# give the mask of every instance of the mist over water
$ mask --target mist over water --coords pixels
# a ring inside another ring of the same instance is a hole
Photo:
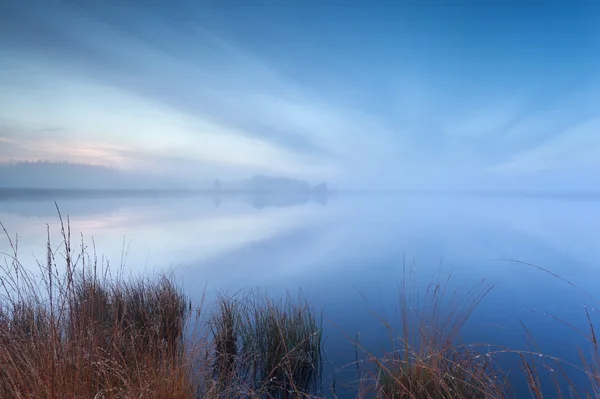
[[[600,228],[590,216],[600,212],[600,202],[584,198],[526,197],[482,197],[446,195],[339,194],[325,203],[308,200],[282,202],[276,198],[263,197],[259,207],[254,199],[242,196],[218,196],[205,194],[157,198],[63,198],[57,202],[64,217],[70,215],[72,235],[77,243],[82,232],[89,251],[92,239],[99,254],[116,267],[124,263],[127,271],[135,275],[172,270],[186,290],[198,301],[204,293],[209,303],[220,292],[235,293],[242,289],[259,288],[276,297],[302,290],[313,304],[324,309],[325,347],[330,363],[325,378],[351,379],[354,369],[341,367],[354,361],[354,350],[347,339],[359,333],[363,344],[376,353],[387,348],[386,332],[370,311],[398,322],[398,285],[404,267],[413,271],[419,286],[423,287],[441,270],[443,275],[452,271],[451,287],[470,286],[482,278],[495,285],[463,330],[463,341],[525,348],[526,340],[520,321],[524,321],[544,352],[575,361],[577,354],[573,349],[584,340],[568,328],[542,313],[562,318],[582,328],[586,325],[581,304],[590,300],[562,281],[526,265],[505,261],[509,259],[535,264],[559,274],[590,294],[599,297],[600,291],[596,283],[598,273]],[[18,233],[20,260],[35,270],[35,258],[44,259],[46,234],[45,225],[49,225],[54,245],[60,244],[59,223],[54,202],[46,198],[25,200],[6,199],[0,202],[0,220],[11,234]],[[2,240],[1,252],[10,252],[6,240]],[[507,356],[507,365],[516,360]]]

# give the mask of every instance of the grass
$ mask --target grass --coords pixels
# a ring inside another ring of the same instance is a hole
[[[240,303],[236,300],[221,296],[217,302],[217,309],[211,317],[209,322],[214,344],[213,378],[217,380],[222,387],[232,383],[237,367],[236,360],[239,359],[238,353],[239,349],[239,340],[241,317]]]
[[[529,351],[500,350],[499,353],[506,352],[517,353],[521,362],[521,367],[531,398],[539,399],[547,397],[550,390],[554,398],[583,398],[587,399],[600,398],[600,346],[598,340],[597,331],[593,319],[600,311],[596,309],[591,309],[584,303],[583,315],[587,324],[587,331],[579,329],[572,323],[564,319],[551,315],[547,315],[553,320],[577,333],[587,344],[587,348],[579,347],[575,349],[579,359],[579,365],[543,353],[537,342],[525,324],[521,322],[527,338],[533,347]],[[579,292],[589,301],[597,306],[600,305],[600,301],[570,281],[543,267],[520,261],[507,260],[524,266],[533,268],[552,277],[561,281]],[[587,386],[582,386],[573,381],[573,372],[584,376],[588,382]],[[543,384],[543,378],[550,381],[550,384]]]
[[[197,390],[193,368],[184,352],[185,342],[184,327],[191,313],[189,303],[174,281],[166,276],[159,276],[154,279],[137,279],[111,278],[108,270],[99,265],[95,257],[88,257],[84,249],[76,255],[70,245],[70,230],[63,225],[62,257],[48,241],[46,262],[40,263],[39,276],[26,270],[18,260],[18,242],[7,235],[13,253],[1,268],[0,325],[0,389],[1,398],[192,398]],[[58,267],[57,258],[61,260],[63,267]]]
[[[2,226],[12,252],[4,255],[6,260],[0,269],[0,398],[121,398],[304,397],[316,393],[321,372],[321,327],[316,318],[316,312],[303,297],[277,301],[253,291],[241,301],[221,297],[207,321],[199,308],[194,308],[170,275],[157,275],[151,278],[125,277],[122,269],[115,274],[82,244],[78,251],[72,248],[69,221],[61,223],[62,242],[56,250],[48,237],[46,260],[38,263],[38,274],[28,270],[18,261],[18,240],[12,238]],[[197,334],[205,323],[211,334]]]
[[[36,272],[29,271],[18,261],[18,241],[3,228],[11,251],[0,266],[0,398],[220,398],[327,398],[323,388],[324,356],[322,317],[303,294],[275,300],[258,291],[219,296],[205,317],[203,306],[195,307],[170,275],[126,277],[122,268],[115,273],[96,256],[95,247],[72,247],[69,223],[61,220],[62,242],[54,249],[48,234],[47,255]],[[495,365],[495,356],[510,353],[521,361],[522,375],[532,398],[556,397],[561,398],[600,398],[600,352],[593,320],[596,310],[584,308],[589,331],[580,331],[567,321],[553,318],[580,333],[589,342],[589,350],[579,349],[580,364],[571,364],[543,354],[524,324],[523,328],[534,348],[523,352],[506,348],[485,352],[461,342],[460,331],[492,287],[482,281],[471,287],[450,288],[451,276],[436,275],[423,290],[417,289],[412,269],[404,268],[398,291],[399,320],[396,324],[375,315],[390,336],[388,350],[381,355],[374,354],[355,340],[358,380],[354,396],[361,398],[468,399],[513,397],[506,374]],[[589,387],[578,386],[571,378],[573,371],[582,373],[588,378]],[[576,288],[574,284],[545,269],[530,265],[548,273]],[[551,386],[544,382],[550,372]],[[328,396],[337,397],[334,390]]]
[[[251,291],[242,299],[222,297],[217,301],[217,309],[210,319],[210,323],[215,351],[213,367],[213,373],[217,378],[221,393],[226,391],[232,396],[240,395],[240,392],[252,392],[255,396],[274,398],[315,396],[319,392],[322,362],[322,328],[316,317],[316,311],[302,295],[295,299],[288,295],[285,300],[275,301],[257,291]]]
[[[386,319],[378,318],[391,335],[392,348],[381,357],[375,356],[356,342],[357,347],[366,355],[367,364],[372,367],[362,371],[362,391],[379,398],[411,398],[426,399],[459,398],[473,399],[478,398],[500,398],[505,396],[505,382],[498,378],[497,371],[489,357],[484,356],[459,342],[460,330],[480,302],[493,287],[484,284],[483,280],[468,289],[461,287],[451,290],[449,285],[451,273],[443,280],[440,273],[427,286],[422,297],[419,290],[412,286],[415,281],[412,271],[404,268],[399,290],[400,328],[394,328]]]
[[[302,296],[295,300],[288,296],[283,300],[275,301],[259,293],[253,293],[246,303],[240,327],[242,343],[241,353],[245,363],[243,373],[249,376],[254,385],[263,389],[273,397],[285,397],[287,392],[307,394],[318,391],[321,372],[322,328],[316,317],[316,312]]]

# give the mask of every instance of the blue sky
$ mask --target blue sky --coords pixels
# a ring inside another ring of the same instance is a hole
[[[600,172],[600,7],[593,2],[462,1],[332,2],[300,1],[243,1],[26,0],[0,3],[0,161],[44,159],[104,164],[128,170],[190,178],[218,176],[225,179],[264,173],[331,181],[343,187],[490,187],[592,188]]]

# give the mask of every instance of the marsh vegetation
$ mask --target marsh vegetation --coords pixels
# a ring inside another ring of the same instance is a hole
[[[338,397],[335,388],[323,382],[326,347],[323,332],[323,314],[301,293],[276,300],[258,290],[219,295],[214,303],[192,303],[172,275],[126,276],[124,268],[112,269],[96,255],[96,247],[72,246],[69,222],[61,220],[62,242],[55,247],[48,237],[46,260],[38,262],[38,271],[27,270],[19,261],[18,240],[4,229],[12,253],[4,254],[5,262],[0,267],[0,398],[274,398]],[[483,281],[471,287],[449,288],[450,277],[435,276],[423,291],[412,285],[414,275],[404,267],[399,287],[400,325],[396,326],[375,314],[372,320],[388,330],[390,339],[385,353],[374,353],[357,339],[348,338],[355,351],[356,363],[344,366],[356,368],[353,396],[363,398],[514,398],[508,376],[495,361],[497,355],[510,355],[521,362],[522,376],[533,398],[556,397],[595,398],[600,394],[600,369],[598,345],[593,319],[594,310],[585,310],[590,332],[580,332],[590,343],[591,351],[579,349],[581,364],[570,364],[537,351],[521,351],[468,344],[461,341],[460,331],[492,287]],[[571,379],[572,371],[588,376],[589,387],[576,386]],[[554,384],[548,386],[542,382],[549,378]]]

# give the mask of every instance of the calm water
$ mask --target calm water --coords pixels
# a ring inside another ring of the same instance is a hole
[[[354,359],[354,351],[344,334],[354,338],[359,331],[362,344],[376,353],[387,347],[386,333],[369,311],[394,319],[399,285],[403,261],[413,265],[418,281],[425,283],[441,266],[443,274],[453,270],[453,285],[472,284],[483,278],[495,286],[462,331],[464,340],[470,342],[485,342],[525,349],[526,339],[519,321],[525,322],[544,352],[577,362],[576,346],[583,343],[582,338],[565,326],[539,312],[563,318],[577,327],[585,328],[584,301],[591,309],[598,306],[569,285],[530,267],[498,260],[508,258],[532,263],[552,270],[600,299],[599,273],[600,203],[592,198],[460,196],[444,195],[341,195],[328,199],[275,197],[227,196],[136,197],[84,196],[74,194],[57,199],[62,212],[70,215],[74,237],[83,233],[89,245],[93,236],[97,250],[113,264],[121,264],[126,245],[126,267],[135,273],[174,269],[191,294],[199,297],[205,288],[209,301],[219,290],[233,293],[242,288],[264,288],[274,297],[301,288],[314,304],[324,308],[325,345],[329,360],[328,374],[334,374],[338,381],[353,378],[354,367],[338,369]],[[52,198],[19,196],[0,200],[0,220],[11,234],[18,233],[21,261],[33,268],[34,258],[45,259],[46,223],[58,243],[58,221]],[[500,359],[508,366],[516,361],[514,354]],[[0,252],[8,251],[6,239],[1,239]]]

